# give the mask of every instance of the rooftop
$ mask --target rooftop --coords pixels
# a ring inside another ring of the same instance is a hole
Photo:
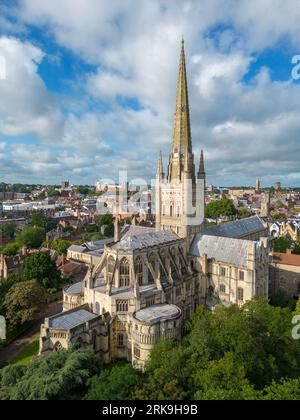
[[[127,236],[121,239],[122,240],[111,247],[114,249],[131,250],[154,246],[162,244],[166,244],[173,241],[180,239],[174,232],[170,231],[162,231],[158,232],[154,232],[137,235]]]
[[[232,238],[242,238],[246,236],[266,229],[261,220],[258,216],[252,217],[236,221],[222,224],[214,226],[207,228],[204,232],[206,235],[217,236]]]
[[[192,244],[190,252],[192,256],[201,257],[206,254],[209,259],[214,259],[221,262],[235,265],[240,266],[247,267],[247,251],[248,245],[254,242],[246,240],[232,238],[220,237],[205,235],[198,234],[195,238]]]
[[[181,312],[177,306],[168,304],[160,304],[158,305],[154,305],[150,307],[141,310],[135,313],[134,316],[138,321],[144,322],[150,324],[154,324],[158,322],[167,320],[171,320],[180,316]]]
[[[70,294],[82,294],[83,292],[83,283],[82,281],[71,285],[65,289],[65,293]]]
[[[300,255],[296,255],[291,253],[274,253],[273,256],[273,263],[278,264],[289,265],[296,266],[300,266]]]
[[[55,329],[64,329],[69,330],[76,327],[86,323],[87,322],[97,318],[98,316],[84,309],[78,309],[77,311],[66,313],[53,317],[49,319],[49,327]]]

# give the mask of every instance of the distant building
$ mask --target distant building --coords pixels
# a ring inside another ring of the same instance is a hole
[[[260,192],[261,186],[260,180],[258,178],[256,181],[256,192]]]
[[[275,187],[273,188],[277,191],[281,189],[281,183],[280,182],[276,182],[273,187]]]
[[[61,184],[61,190],[64,190],[69,189],[70,185],[70,182],[68,181],[62,181]]]
[[[273,253],[273,256],[270,268],[270,290],[272,294],[276,292],[281,289],[285,291],[291,298],[298,298],[300,293],[300,255],[293,255],[290,249],[286,254],[282,253]]]

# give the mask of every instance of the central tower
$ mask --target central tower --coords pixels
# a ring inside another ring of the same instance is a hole
[[[200,161],[197,177],[195,171],[194,157],[192,149],[192,144],[190,116],[187,79],[185,58],[184,41],[182,41],[179,70],[176,105],[174,121],[172,144],[172,149],[169,158],[168,172],[166,178],[163,169],[163,160],[161,152],[158,161],[156,177],[156,230],[171,229],[181,237],[190,238],[195,234],[200,232],[204,219],[204,205],[205,179],[204,156],[202,151]]]

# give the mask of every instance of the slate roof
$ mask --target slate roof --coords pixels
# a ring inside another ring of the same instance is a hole
[[[49,327],[55,329],[64,329],[68,330],[76,327],[86,323],[87,322],[97,318],[98,316],[84,309],[79,309],[79,310],[72,312],[63,314],[49,319]]]
[[[125,225],[121,232],[121,239],[125,239],[131,236],[135,236],[142,235],[155,232],[156,230],[155,228],[139,226],[131,225]]]
[[[197,257],[202,257],[205,253],[209,259],[214,259],[221,262],[235,265],[240,266],[247,267],[247,250],[248,244],[254,243],[252,241],[230,238],[218,237],[214,236],[204,235],[198,234],[195,238],[193,242],[190,250],[190,254]]]
[[[67,288],[65,289],[65,293],[70,294],[82,294],[83,292],[83,283],[82,281],[71,285]]]
[[[112,246],[112,249],[132,250],[164,244],[180,239],[174,232],[170,231],[164,231],[156,232],[155,232],[143,234],[144,235],[134,235],[123,238],[121,241]]]
[[[164,304],[157,304],[159,305],[154,305],[136,312],[134,316],[137,320],[150,324],[156,323],[160,321],[177,318],[180,314],[180,309],[176,305]]]
[[[218,236],[232,238],[242,238],[246,236],[266,229],[261,220],[258,216],[252,217],[236,221],[222,224],[215,226],[210,227],[205,230],[203,234],[214,236]]]

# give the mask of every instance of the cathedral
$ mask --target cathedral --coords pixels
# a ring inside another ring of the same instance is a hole
[[[121,359],[129,361],[138,369],[143,369],[153,347],[162,338],[181,339],[185,324],[198,304],[205,304],[213,310],[215,305],[242,305],[255,296],[268,297],[268,242],[266,228],[261,220],[257,217],[231,223],[225,228],[210,230],[204,228],[205,186],[205,168],[203,151],[200,156],[199,165],[195,165],[192,143],[184,44],[182,41],[172,143],[167,173],[164,173],[162,153],[159,157],[156,175],[156,228],[129,226],[121,229],[116,218],[114,240],[105,244],[101,256],[91,264],[84,280],[63,290],[63,313],[46,319],[41,327],[40,340],[40,353],[70,348],[75,345],[93,349],[107,363]]]

